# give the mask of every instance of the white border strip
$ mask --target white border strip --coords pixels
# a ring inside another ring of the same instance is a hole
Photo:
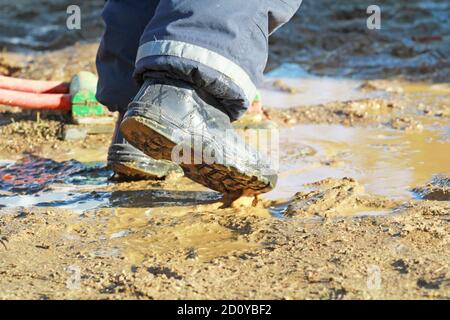
[[[232,61],[217,53],[202,47],[195,45],[179,41],[167,40],[155,40],[143,44],[139,47],[136,60],[136,63],[143,58],[151,56],[165,55],[179,57],[189,59],[207,66],[223,74],[229,78],[242,89],[248,100],[251,103],[256,95],[257,90],[256,87],[246,72],[239,66]]]

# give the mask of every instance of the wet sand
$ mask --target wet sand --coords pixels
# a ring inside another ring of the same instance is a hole
[[[327,29],[315,43],[309,28],[299,39],[285,45],[287,33],[281,30],[273,45],[267,81],[262,87],[265,119],[248,116],[236,125],[241,127],[269,125],[280,129],[280,181],[276,189],[260,198],[255,207],[252,199],[241,199],[228,208],[221,208],[220,195],[175,174],[165,181],[118,182],[109,180],[112,173],[105,168],[106,152],[111,137],[107,134],[90,136],[84,141],[63,141],[58,138],[65,116],[53,113],[35,113],[0,107],[0,242],[0,298],[69,299],[198,299],[202,298],[245,299],[450,299],[449,193],[450,153],[450,89],[442,62],[430,60],[429,68],[422,72],[405,66],[413,63],[413,52],[400,64],[379,64],[377,69],[361,65],[350,73],[344,60],[333,66],[331,58],[323,60],[329,67],[322,68],[316,63],[325,57],[324,51],[298,48],[301,38],[311,45],[333,45],[323,40],[335,32]],[[0,62],[2,74],[67,81],[71,74],[83,69],[94,70],[95,43],[81,43],[64,49],[40,53],[3,53]],[[356,8],[342,7],[333,14],[339,30],[359,21]],[[416,6],[408,11],[411,16],[422,15],[422,27],[426,28],[438,8],[423,8]],[[301,15],[286,30],[306,27]],[[301,68],[291,62],[301,63],[302,53],[312,60]],[[339,52],[356,53],[353,46],[339,46]],[[311,29],[320,16],[305,16]],[[429,52],[438,51],[444,41],[432,44]],[[356,41],[361,38],[359,32],[347,36]],[[403,70],[399,77],[391,77],[396,70]],[[307,11],[318,5],[308,4]]]
[[[435,175],[449,173],[449,155],[448,116],[435,113],[449,109],[438,102],[436,109],[427,104],[431,112],[415,112],[417,116],[407,115],[421,127],[394,127],[391,121],[380,121],[370,115],[365,119],[346,112],[349,102],[331,102],[317,107],[332,111],[305,119],[304,114],[309,107],[266,108],[266,112],[281,128],[280,185],[252,208],[252,199],[243,199],[232,208],[221,209],[220,196],[182,177],[172,177],[167,181],[113,183],[108,179],[112,173],[103,168],[109,135],[92,136],[81,142],[60,141],[56,136],[58,121],[42,119],[38,125],[32,118],[1,126],[2,134],[8,137],[0,143],[3,180],[7,173],[22,177],[32,173],[36,179],[53,167],[57,175],[37,185],[43,190],[8,189],[5,180],[0,186],[1,234],[5,247],[0,247],[1,298],[60,298],[145,298],[158,299],[181,298],[268,298],[287,299],[310,298],[328,299],[377,298],[449,298],[449,213],[448,182],[426,185]],[[351,103],[364,107],[392,103],[382,98],[366,98]],[[392,119],[397,108],[386,107],[382,114]],[[424,188],[444,195],[436,198],[425,197]],[[407,94],[392,98],[395,104],[408,100]],[[22,160],[26,151],[42,158]],[[284,121],[286,109],[290,118],[296,121]],[[81,162],[62,162],[76,159]]]

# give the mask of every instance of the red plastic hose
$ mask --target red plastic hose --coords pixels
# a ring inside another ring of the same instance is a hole
[[[22,79],[4,76],[0,75],[0,89],[3,89],[19,91],[37,93],[69,93],[69,84],[64,82],[56,81],[48,81],[32,80]]]
[[[71,94],[59,94],[55,93],[49,94],[43,93],[41,94],[37,93],[23,92],[11,90],[0,89],[0,104],[25,108],[36,109],[63,110],[71,110]]]

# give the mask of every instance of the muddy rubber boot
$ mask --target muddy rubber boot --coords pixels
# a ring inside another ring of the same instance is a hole
[[[107,161],[108,163],[108,167],[117,175],[119,179],[144,180],[151,179],[161,179],[168,175],[172,171],[182,172],[180,167],[168,161],[162,161],[153,159],[143,153],[128,143],[123,136],[119,128],[123,118],[123,114],[119,114],[119,117],[117,121],[112,143],[109,148]]]
[[[184,82],[172,80],[155,80],[147,79],[135,99],[131,102],[121,125],[122,132],[127,140],[136,147],[155,159],[171,160],[181,166],[187,177],[211,189],[218,191],[235,198],[244,195],[254,195],[270,191],[276,184],[277,176],[266,159],[257,152],[244,143],[233,128],[227,115],[205,101],[206,97],[200,97],[198,92]]]

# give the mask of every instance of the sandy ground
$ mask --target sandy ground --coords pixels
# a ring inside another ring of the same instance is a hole
[[[145,298],[158,299],[181,298],[275,298],[279,299],[450,298],[449,265],[449,212],[448,177],[417,187],[429,200],[393,199],[367,193],[361,184],[351,178],[323,180],[309,185],[308,190],[296,193],[280,216],[268,211],[283,200],[261,200],[255,208],[245,199],[230,209],[221,209],[216,195],[184,178],[174,177],[165,182],[132,182],[82,189],[92,197],[109,191],[112,206],[83,212],[54,208],[23,207],[2,209],[0,230],[4,246],[0,246],[1,298],[24,298],[43,299],[66,298]],[[400,105],[408,103],[408,95],[393,94],[390,99],[377,98],[350,102],[334,102],[314,107],[293,107],[285,109],[266,108],[266,114],[281,126],[303,123],[327,123],[351,126],[380,126],[401,130],[420,130],[426,120],[434,119],[440,123],[448,122],[448,106],[444,103],[428,104],[425,111],[411,110]],[[2,114],[0,154],[6,159],[20,159],[26,152],[60,161],[76,158],[81,161],[104,160],[110,135],[91,136],[85,141],[71,142],[58,139],[62,116],[49,115],[36,122],[36,114],[9,112]],[[166,190],[171,197],[181,196],[181,204],[154,205],[152,199],[156,190]],[[365,84],[384,86],[386,81]],[[305,150],[293,148],[293,152],[301,153]],[[329,158],[331,166],[340,165]],[[200,199],[196,205],[189,198]],[[390,88],[398,85],[391,81]]]
[[[1,254],[2,298],[31,298],[35,299],[74,298],[135,298],[168,299],[178,298],[279,299],[445,298],[449,298],[448,263],[448,213],[450,205],[432,202],[419,203],[402,204],[396,214],[388,217],[369,217],[357,219],[329,218],[322,221],[307,220],[303,217],[288,219],[273,219],[261,208],[248,208],[219,210],[217,205],[201,205],[160,209],[129,209],[117,208],[87,213],[81,217],[68,212],[35,208],[2,215],[2,232],[8,241]]]
[[[35,113],[0,107],[0,159],[19,161],[9,171],[0,163],[0,299],[30,298],[35,299],[214,299],[450,299],[450,241],[449,145],[450,89],[445,61],[429,60],[418,52],[420,58],[432,62],[420,77],[416,69],[401,68],[401,63],[381,71],[383,77],[361,82],[355,90],[365,98],[325,101],[312,105],[304,103],[302,88],[285,78],[268,84],[271,89],[283,93],[286,100],[274,100],[283,106],[265,105],[265,116],[287,133],[283,146],[280,186],[274,194],[261,198],[254,206],[251,199],[241,199],[228,208],[223,209],[218,195],[180,176],[171,176],[165,181],[122,182],[80,185],[43,205],[1,205],[18,195],[31,201],[42,193],[50,195],[64,187],[64,181],[55,180],[34,193],[7,187],[11,173],[28,174],[25,155],[40,156],[59,176],[76,169],[79,163],[64,162],[73,159],[86,163],[105,161],[110,134],[91,135],[84,141],[62,141],[58,136],[68,116],[51,113]],[[78,70],[94,70],[95,43],[80,43],[65,49],[39,53],[2,53],[0,60],[0,73],[33,78],[68,80]],[[301,36],[311,45],[307,50],[298,40],[293,43],[297,51],[313,59],[309,71],[316,70],[318,74],[328,75],[330,71],[317,65],[324,56],[316,55],[319,45],[358,55],[354,46],[338,46],[343,39],[312,41],[313,27]],[[302,54],[292,55],[282,41],[287,33],[305,24],[304,20],[289,26],[274,40],[269,69],[283,62],[300,62]],[[333,15],[341,31],[353,23],[354,10],[344,8]],[[333,134],[335,128],[339,134],[350,132],[356,135],[372,136],[373,140],[364,140],[350,149],[345,143],[348,139]],[[376,175],[370,179],[369,174],[377,161],[387,174],[381,179]],[[397,185],[409,167],[414,176],[408,185]],[[419,77],[421,82],[391,76],[399,69],[406,70],[407,78]],[[73,193],[77,197],[70,208],[61,208],[56,202],[72,199]],[[88,202],[108,203],[85,210],[77,210]],[[397,49],[409,64],[415,53]],[[261,120],[248,117],[241,124],[261,124]],[[335,68],[341,75],[348,69],[343,61]],[[38,164],[31,162],[31,172],[41,176]],[[92,171],[102,177],[109,174],[104,168]],[[430,20],[425,13],[422,29],[429,28]],[[441,42],[431,47],[431,52],[440,50]],[[408,14],[414,16],[423,11],[410,9]],[[309,127],[316,140],[305,134]],[[363,78],[378,77],[355,72]],[[323,32],[332,38],[334,30]],[[350,36],[359,39],[361,35],[357,32]],[[364,157],[360,164],[353,159]],[[328,130],[331,137],[320,134]],[[402,154],[406,147],[411,153]]]

